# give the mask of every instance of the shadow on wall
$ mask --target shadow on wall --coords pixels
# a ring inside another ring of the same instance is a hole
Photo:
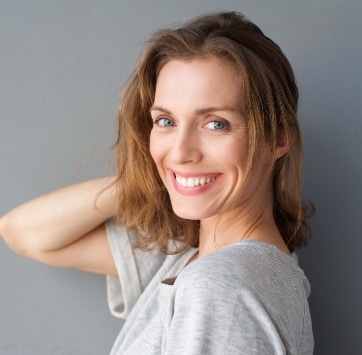
[[[311,219],[312,237],[310,245],[299,253],[302,267],[305,271],[312,285],[312,292],[310,300],[315,340],[315,354],[339,355],[344,354],[356,354],[357,349],[362,349],[362,340],[359,333],[362,328],[362,283],[359,274],[362,269],[361,253],[362,247],[362,210],[361,206],[362,188],[362,160],[360,156],[362,136],[361,115],[355,115],[353,105],[346,91],[343,95],[335,84],[334,90],[328,90],[322,95],[315,95],[315,104],[303,115],[312,121],[304,132],[306,152],[306,167],[305,186],[306,198],[311,198],[316,206],[316,215]],[[358,104],[355,96],[355,105]]]

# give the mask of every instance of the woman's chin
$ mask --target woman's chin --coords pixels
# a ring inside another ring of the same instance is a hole
[[[182,206],[178,205],[178,206],[173,205],[173,210],[176,215],[181,218],[191,220],[201,220],[210,217],[210,214],[209,214],[203,209],[196,206],[189,206],[191,205]]]

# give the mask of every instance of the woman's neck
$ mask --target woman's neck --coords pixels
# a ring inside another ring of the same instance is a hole
[[[200,221],[199,250],[199,258],[223,247],[246,239],[253,239],[269,243],[274,245],[287,254],[290,254],[288,249],[274,221],[272,209],[272,205],[267,203],[261,208],[253,209],[252,214],[241,208],[236,208],[220,215],[211,217]]]

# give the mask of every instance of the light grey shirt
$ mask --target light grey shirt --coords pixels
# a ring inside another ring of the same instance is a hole
[[[107,222],[107,231],[119,277],[107,276],[108,300],[111,311],[117,317],[128,318],[111,351],[111,355],[144,354],[259,354],[290,354],[309,355],[313,353],[313,338],[311,320],[307,299],[310,291],[310,286],[303,272],[297,264],[296,258],[286,255],[273,245],[249,239],[225,247],[201,258],[186,266],[187,263],[197,250],[190,247],[183,252],[175,255],[166,255],[158,251],[144,252],[133,248],[133,235],[113,222]]]

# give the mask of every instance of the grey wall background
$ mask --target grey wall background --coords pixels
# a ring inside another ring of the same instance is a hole
[[[243,12],[280,45],[293,64],[301,91],[300,120],[304,132],[306,156],[304,196],[316,203],[317,213],[312,221],[314,236],[310,246],[299,254],[301,263],[312,284],[311,306],[316,342],[316,354],[362,354],[362,307],[361,258],[362,136],[361,104],[362,80],[362,2],[358,0],[248,0],[198,1],[186,0],[130,1],[64,0],[60,1],[32,0],[0,0],[0,215],[21,202],[71,183],[106,174],[109,168],[110,153],[100,154],[78,169],[83,160],[113,143],[114,135],[112,125],[116,116],[119,89],[135,64],[139,46],[147,34],[158,27],[186,20],[209,10],[237,10]],[[85,274],[77,271],[47,267],[12,254],[0,239],[0,355],[74,355],[95,355],[108,353],[113,341],[122,325],[122,321],[112,318],[107,309],[104,277]]]

